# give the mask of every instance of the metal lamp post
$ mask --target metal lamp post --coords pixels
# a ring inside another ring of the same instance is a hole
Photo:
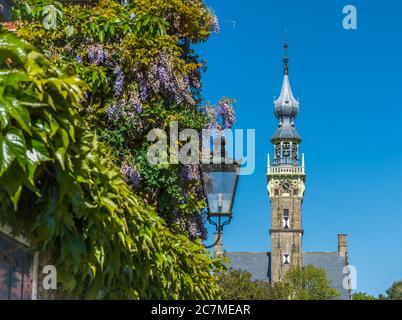
[[[234,200],[237,188],[240,169],[240,164],[236,161],[226,158],[225,145],[223,137],[221,143],[221,151],[219,155],[214,154],[213,159],[213,163],[202,165],[202,176],[204,192],[207,203],[208,210],[208,214],[207,218],[209,223],[215,225],[216,228],[214,244],[205,247],[210,248],[215,247],[215,255],[222,253],[221,245],[222,234],[224,226],[230,223],[232,219]]]

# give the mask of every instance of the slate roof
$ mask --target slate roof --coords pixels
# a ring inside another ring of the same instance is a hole
[[[343,274],[343,270],[346,265],[345,257],[340,257],[338,252],[308,252],[302,254],[302,261],[303,265],[313,265],[320,268],[325,269],[329,280],[331,280],[332,286],[336,289],[341,293],[340,297],[337,299],[344,300],[350,300],[350,296],[349,291],[343,288],[343,281],[346,274]]]
[[[270,265],[271,267],[270,258],[270,252],[259,252],[255,253],[249,252],[226,252],[225,254],[230,260],[232,268],[238,270],[246,271],[251,273],[253,281],[254,280],[269,281],[271,272]]]
[[[333,287],[337,289],[341,294],[338,299],[343,300],[349,300],[350,298],[349,291],[343,288],[343,280],[346,275],[343,274],[343,269],[346,264],[345,259],[339,256],[338,252],[308,252],[303,253],[302,260],[303,265],[312,265],[326,270],[328,278],[331,282]],[[271,265],[271,257],[270,252],[259,252],[255,253],[249,252],[226,252],[225,255],[230,259],[232,269],[250,272],[254,280],[266,281],[270,281]]]

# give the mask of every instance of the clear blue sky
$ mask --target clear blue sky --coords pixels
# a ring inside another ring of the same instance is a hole
[[[383,293],[395,280],[402,280],[402,63],[401,18],[402,4],[394,0],[373,1],[323,0],[290,1],[256,0],[206,0],[215,10],[221,22],[221,32],[211,37],[207,43],[197,46],[197,51],[208,63],[208,69],[203,78],[203,98],[214,103],[223,95],[236,98],[237,128],[256,128],[256,171],[252,176],[241,176],[235,202],[233,222],[224,229],[224,248],[228,251],[271,251],[269,233],[270,210],[266,186],[266,154],[273,151],[269,140],[277,125],[273,112],[273,97],[279,95],[282,81],[282,44],[284,29],[288,31],[291,83],[294,94],[302,100],[296,126],[304,140],[301,147],[306,156],[307,186],[303,208],[303,251],[337,251],[337,233],[349,233],[350,262],[357,267],[357,290],[375,294]],[[358,14],[358,29],[354,31],[342,29],[343,7],[349,4],[356,5]],[[234,28],[231,20],[237,21]]]

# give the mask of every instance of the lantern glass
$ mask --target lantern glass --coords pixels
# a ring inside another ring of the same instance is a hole
[[[236,164],[225,164],[221,165],[208,165],[203,168],[203,176],[204,190],[208,203],[209,212],[210,216],[230,216],[232,213],[232,209],[237,186],[239,166]]]

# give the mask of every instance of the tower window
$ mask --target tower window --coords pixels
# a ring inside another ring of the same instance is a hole
[[[292,157],[294,160],[298,160],[298,148],[297,144],[292,144]]]
[[[289,265],[290,263],[290,254],[283,254],[283,264],[285,265]]]
[[[284,209],[283,222],[283,227],[284,229],[288,229],[290,228],[290,224],[289,209]]]
[[[281,146],[279,145],[275,145],[274,150],[275,148],[275,159],[280,159],[281,157]]]
[[[290,142],[284,142],[282,146],[283,148],[283,153],[282,153],[284,158],[289,158],[290,156],[291,149],[291,145]]]

